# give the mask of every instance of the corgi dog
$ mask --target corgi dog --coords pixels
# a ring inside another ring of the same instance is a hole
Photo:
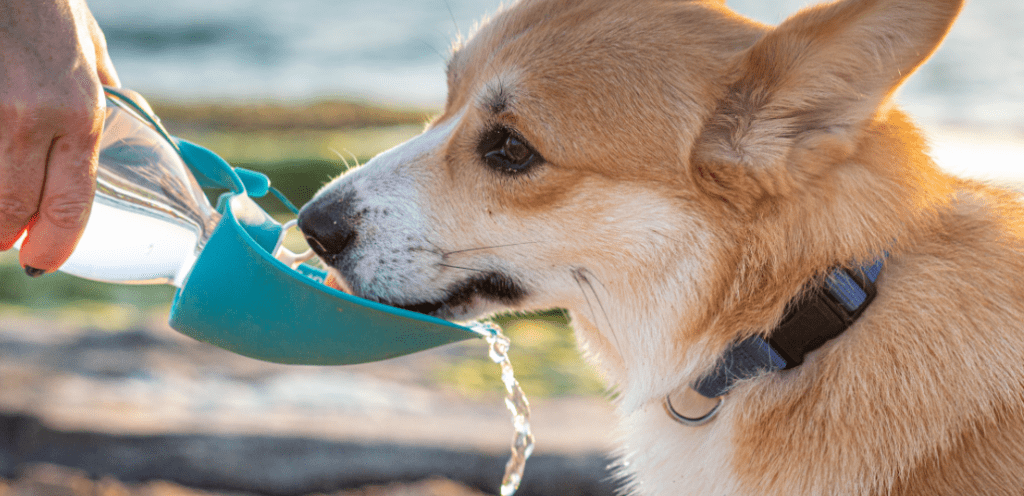
[[[300,228],[332,274],[332,285],[364,298],[452,320],[466,320],[500,310],[569,309],[581,350],[617,393],[624,493],[641,495],[1024,495],[1024,205],[1017,193],[950,176],[936,167],[922,132],[892,101],[893,92],[937,49],[963,6],[963,0],[841,0],[804,9],[773,28],[739,16],[718,0],[520,0],[481,25],[473,36],[455,48],[447,68],[448,102],[423,133],[328,183],[300,213]],[[734,367],[740,345],[753,342],[782,361]],[[838,273],[856,297],[850,306],[833,287]],[[726,378],[724,387],[706,387],[715,375]],[[788,324],[801,319],[796,339]]]

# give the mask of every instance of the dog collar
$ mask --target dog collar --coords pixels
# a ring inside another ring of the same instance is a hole
[[[687,425],[701,425],[715,416],[722,403],[722,397],[739,381],[766,373],[793,368],[803,363],[805,355],[815,350],[847,329],[859,318],[877,294],[875,283],[884,265],[884,256],[868,265],[855,269],[835,268],[826,276],[821,286],[816,287],[791,303],[781,324],[771,332],[768,338],[754,336],[738,342],[728,348],[717,366],[689,387],[708,399],[719,399],[711,411],[699,418],[691,418],[681,415],[672,407],[671,396],[666,397],[666,407],[673,418]]]

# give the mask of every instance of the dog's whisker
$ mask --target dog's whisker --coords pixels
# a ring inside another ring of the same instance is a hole
[[[357,156],[348,149],[344,149],[344,153],[345,151],[354,163],[350,164],[346,157],[339,151],[332,147],[327,149],[335,154],[342,162],[347,170],[352,168],[360,166]]]
[[[342,153],[337,150],[333,148],[329,148],[329,152],[330,151],[336,155],[341,160],[344,165],[346,169],[350,169],[351,167],[347,160],[343,155]]]
[[[445,0],[445,5],[458,37],[461,39],[462,35],[459,25],[453,11],[450,0]]]
[[[442,263],[438,263],[438,265],[451,268],[482,273],[488,273],[488,271],[484,270],[465,267]]]
[[[442,256],[446,257],[450,255],[464,253],[468,252],[510,247],[542,243],[539,241],[533,241],[529,242],[526,242],[496,245],[463,249],[445,252],[442,253]]]
[[[355,167],[359,167],[361,165],[359,162],[358,158],[354,153],[347,149],[343,150],[350,155],[349,156],[353,159],[353,162]]]
[[[585,279],[587,283],[592,279],[598,283],[607,294],[608,290],[607,287],[603,283],[594,273],[585,267],[584,267],[579,269],[582,275],[584,275],[586,279]]]
[[[418,40],[421,44],[425,46],[441,58],[443,62],[447,62],[448,58],[435,47],[431,44],[427,42],[422,40]]]
[[[587,293],[583,286],[577,273],[573,270],[573,278],[575,282],[576,282],[582,293],[589,310],[590,316],[591,318],[598,327],[600,326],[599,322],[597,319],[593,306]]]
[[[583,293],[585,299],[590,310],[591,316],[596,325],[600,326],[592,304],[586,290],[584,289],[583,284],[586,284],[594,298],[600,310],[617,349],[623,350],[616,330],[599,295],[590,280],[587,274],[594,278],[603,289],[607,290],[603,283],[588,269],[584,268],[577,268],[573,270],[574,279]]]
[[[583,281],[590,288],[606,322],[619,350],[623,349],[620,344],[618,338],[618,333],[613,324],[603,303],[596,290],[591,282],[591,278],[597,281],[600,286],[607,292],[607,289],[601,281],[590,271],[584,268],[583,270],[592,277],[588,277],[583,273],[584,278]]]
[[[433,247],[435,251],[443,257],[445,253],[443,249],[436,244],[431,241],[427,239],[424,239],[423,241]]]

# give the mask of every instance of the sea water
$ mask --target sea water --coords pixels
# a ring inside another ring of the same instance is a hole
[[[496,324],[488,322],[473,322],[470,328],[485,338],[489,346],[489,358],[501,367],[501,377],[507,392],[505,403],[512,416],[514,431],[510,458],[506,466],[500,490],[501,496],[510,496],[514,494],[521,483],[526,461],[532,454],[534,447],[534,437],[531,431],[529,403],[516,378],[508,355],[510,341]]]
[[[339,97],[439,108],[445,102],[446,84],[444,68],[453,41],[472,32],[475,22],[498,9],[502,0],[293,0],[285,3],[262,0],[166,0],[162,2],[140,2],[136,0],[89,0],[89,5],[104,32],[121,79],[142,93],[167,99],[246,99],[292,101]],[[1024,6],[1020,0],[990,0],[968,3],[944,45],[902,90],[897,100],[923,123],[1007,127],[1018,130],[1024,127],[1024,30],[1020,29]],[[775,25],[802,7],[821,0],[728,0],[728,7],[761,21]]]

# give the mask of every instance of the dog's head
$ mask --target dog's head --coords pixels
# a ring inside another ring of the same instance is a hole
[[[900,158],[888,138],[893,119],[879,117],[893,89],[935,49],[959,8],[959,2],[849,0],[800,13],[774,30],[731,13],[717,0],[522,0],[494,17],[453,54],[448,69],[448,99],[443,112],[419,135],[326,185],[301,213],[300,227],[343,288],[362,297],[450,319],[467,319],[499,309],[569,307],[583,324],[582,339],[616,381],[655,362],[660,369],[679,368],[688,345],[699,342],[722,347],[739,332],[756,332],[781,313],[783,304],[807,277],[850,256],[866,256],[893,238],[894,215],[884,212],[901,201],[888,196],[904,175],[876,157]],[[851,222],[855,233],[836,234],[828,225]],[[763,290],[762,302],[741,306],[744,295]]]

